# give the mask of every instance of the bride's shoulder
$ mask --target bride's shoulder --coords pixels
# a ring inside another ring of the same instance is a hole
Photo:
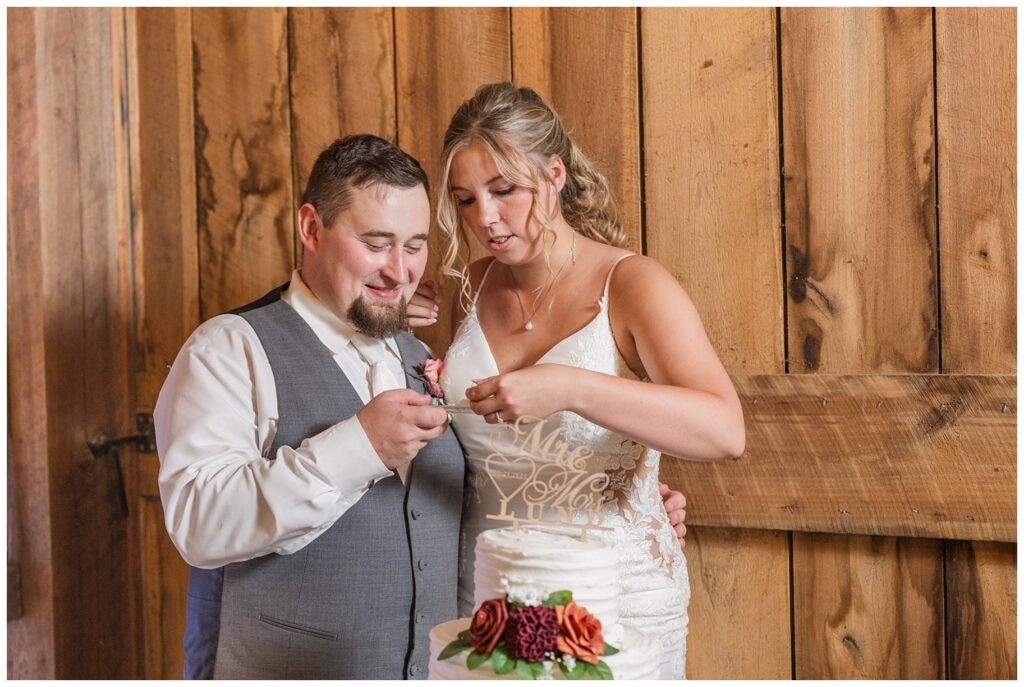
[[[689,300],[678,278],[656,259],[635,253],[615,264],[608,284],[610,300],[615,303],[645,307],[657,303],[662,306],[680,299]]]

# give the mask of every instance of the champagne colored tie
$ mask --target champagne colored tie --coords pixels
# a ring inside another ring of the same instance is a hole
[[[400,382],[392,371],[388,358],[394,358],[383,340],[368,337],[360,333],[356,333],[349,341],[359,356],[369,367],[369,388],[371,398],[391,389],[405,388],[404,384]],[[395,470],[404,485],[408,488],[408,479],[409,465],[407,463]]]

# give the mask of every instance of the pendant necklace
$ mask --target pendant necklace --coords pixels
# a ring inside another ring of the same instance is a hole
[[[554,285],[571,260],[575,265],[576,254],[575,256],[576,233],[577,232],[573,231],[572,242],[569,251],[569,253],[559,269],[546,286],[542,293],[535,302],[532,313],[527,318],[526,310],[519,292],[519,287],[513,270],[509,269],[515,288],[515,292],[525,324],[523,328],[527,331],[532,331],[535,326],[533,320],[544,301],[551,292]]]

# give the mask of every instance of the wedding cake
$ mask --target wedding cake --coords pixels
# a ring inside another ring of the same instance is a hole
[[[458,619],[435,626],[431,632],[429,679],[580,679],[658,679],[660,647],[655,638],[624,627],[618,623],[618,560],[613,548],[594,538],[584,539],[551,529],[533,526],[487,530],[477,538],[474,580],[475,617]]]

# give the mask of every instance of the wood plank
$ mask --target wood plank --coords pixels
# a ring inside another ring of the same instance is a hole
[[[641,15],[643,34],[643,121],[647,253],[670,269],[690,295],[703,318],[710,339],[729,372],[784,372],[783,307],[781,256],[778,114],[774,9],[768,8],[740,9],[642,9]]]
[[[516,7],[511,10],[512,71],[516,85],[531,87],[553,105],[576,142],[609,181],[623,227],[629,236],[628,249],[641,251],[639,120],[637,30],[637,10],[633,8],[568,8]]]
[[[747,429],[747,452],[737,461],[707,463],[662,459],[663,479],[692,496],[687,510],[690,524],[829,532],[1016,541],[1016,378],[1008,376],[960,375],[753,375],[733,376],[743,403]]]
[[[1006,8],[936,8],[936,61],[942,311],[942,367],[946,372],[1012,373],[1016,371],[1016,153],[1016,9]]]
[[[942,306],[942,368],[950,372],[1013,373],[1016,369],[1016,173],[1016,11],[1012,8],[936,8],[936,68]],[[1016,679],[1016,554],[1012,545],[951,541],[946,544],[949,677],[959,679]]]
[[[830,9],[784,8],[781,17],[786,226],[788,264],[790,372],[938,372],[938,353],[933,112],[932,25],[930,8]]]
[[[145,657],[143,677],[147,679],[180,679],[183,674],[183,643],[187,586],[187,567],[166,533],[163,509],[159,498],[143,497],[138,503],[142,547],[140,551],[141,566],[144,571],[165,571],[163,575],[143,574],[141,582],[146,617],[143,626]]]
[[[1017,677],[1016,639],[1017,631],[1017,566],[1015,546],[1010,544],[960,541],[950,541],[948,545],[946,563],[949,669],[950,679],[1013,680]]]
[[[125,206],[128,193],[120,129],[124,103],[117,74],[122,73],[123,28],[117,11],[106,9],[39,9],[36,20],[39,131],[40,221],[42,228],[42,271],[35,277],[43,290],[45,333],[45,372],[52,513],[51,537],[61,545],[53,551],[56,678],[126,678],[135,674],[135,626],[128,521],[121,508],[122,484],[114,458],[94,459],[85,444],[97,435],[116,437],[131,433],[128,339],[131,330],[128,267],[129,230]]]
[[[286,10],[282,8],[240,9],[197,8],[193,10],[194,69],[200,283],[200,316],[203,320],[249,302],[287,280],[294,265],[292,191]]]
[[[301,194],[314,161],[321,151],[337,138],[350,134],[371,133],[393,141],[396,137],[395,112],[393,14],[392,8],[296,8],[289,9],[290,38],[289,43],[291,114],[294,153],[296,196]]]
[[[8,423],[8,562],[19,566],[23,614],[19,619],[7,623],[7,679],[54,679],[56,663],[54,638],[53,573],[51,561],[51,525],[54,514],[51,508],[48,451],[48,422],[45,384],[45,352],[44,295],[39,285],[43,269],[39,187],[40,181],[35,17],[37,9],[12,7],[7,13],[7,170],[7,226],[8,244],[7,269]]]
[[[169,369],[183,343],[199,323],[199,276],[196,207],[195,143],[193,110],[191,16],[189,10],[148,8],[129,12],[132,93],[131,122],[134,281],[136,319],[134,344],[137,355],[135,383],[138,412],[151,412]],[[159,495],[157,481],[158,460],[154,454],[138,460],[138,484],[143,495]]]
[[[642,65],[645,235],[646,251],[669,269],[687,290],[701,314],[709,336],[726,368],[734,373],[783,373],[785,368],[781,249],[781,218],[775,13],[771,8],[739,9],[641,9],[640,14]],[[691,629],[687,656],[689,678],[786,678],[791,677],[789,536],[778,532],[698,527],[687,549],[692,590],[689,612]],[[706,522],[703,487],[676,468],[681,462],[665,455],[661,477],[688,496],[688,524]]]
[[[790,646],[789,550],[787,533],[710,527],[690,527],[687,531],[685,553],[688,563],[692,596],[687,646],[687,679],[788,679],[792,677]]]
[[[193,118],[191,10],[187,9],[129,9],[128,18],[132,182],[135,319],[135,401],[137,412],[151,412],[168,370],[182,344],[199,322],[198,250],[196,228],[194,130]],[[187,567],[171,545],[160,516],[157,455],[139,455],[132,461],[138,497],[133,503],[133,513],[137,513],[141,598],[142,675],[148,679],[177,679],[182,675],[183,657],[182,643]]]
[[[472,95],[481,84],[510,80],[509,9],[495,8],[395,8],[396,79],[398,126],[398,145],[418,159],[430,178],[432,201],[437,192],[439,159],[445,130],[457,107]],[[427,343],[440,356],[450,344],[450,309],[442,306],[437,324],[416,331],[416,335]],[[440,279],[437,268],[443,247],[439,233],[435,229],[427,246],[431,255],[424,278]],[[456,295],[456,284],[448,279],[442,288],[442,297],[447,305]],[[471,241],[472,254],[476,257],[485,254],[485,250]]]
[[[944,675],[942,542],[932,540],[793,533],[794,610],[795,624],[796,679],[942,679]]]

